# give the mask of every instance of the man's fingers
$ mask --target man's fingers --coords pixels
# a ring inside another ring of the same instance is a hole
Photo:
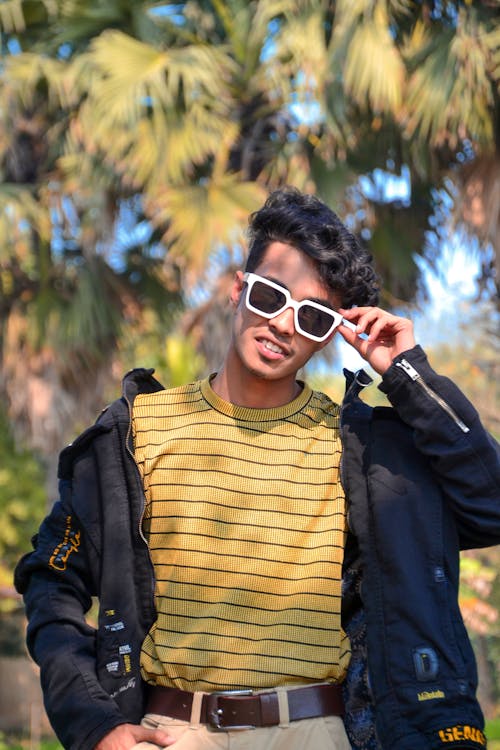
[[[175,739],[165,731],[159,728],[155,729],[150,729],[140,726],[135,726],[133,732],[133,733],[137,743],[144,742],[148,742],[163,747],[171,745],[175,742]]]
[[[175,739],[162,729],[149,729],[139,725],[126,723],[117,726],[108,733],[96,746],[94,750],[131,750],[134,746],[143,742],[153,744],[161,747],[165,747],[174,744]]]
[[[343,338],[356,349],[359,353],[379,374],[383,374],[390,366],[394,358],[403,352],[412,348],[415,344],[412,322],[408,319],[395,315],[377,307],[360,307],[347,310],[339,309],[339,313],[352,323],[356,323],[356,333],[346,326],[340,326],[339,331]]]

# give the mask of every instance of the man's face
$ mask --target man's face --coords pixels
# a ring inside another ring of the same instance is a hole
[[[294,379],[299,369],[304,366],[314,353],[323,348],[331,339],[333,335],[323,342],[316,342],[307,338],[295,330],[293,309],[290,307],[274,318],[268,319],[247,309],[245,305],[245,296],[247,292],[242,273],[238,271],[232,288],[231,299],[236,308],[236,312],[233,331],[233,347],[240,364],[246,371],[260,378],[269,380]],[[320,278],[315,264],[306,254],[289,245],[279,242],[273,242],[269,246],[254,273],[271,280],[288,289],[293,299],[300,301],[307,299],[335,307],[338,302]]]

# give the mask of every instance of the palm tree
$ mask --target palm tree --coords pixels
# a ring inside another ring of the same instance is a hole
[[[191,302],[194,283],[206,270],[213,251],[228,264],[239,260],[245,246],[241,231],[248,213],[259,205],[268,189],[286,182],[321,193],[365,239],[373,251],[386,284],[387,303],[413,298],[420,278],[414,257],[425,250],[425,235],[436,208],[436,196],[453,190],[457,220],[472,228],[485,246],[485,276],[492,276],[489,246],[498,250],[498,170],[485,166],[498,164],[498,25],[494,2],[413,3],[408,0],[201,0],[177,3],[80,0],[53,2],[8,0],[0,4],[4,60],[0,120],[0,219],[6,229],[0,239],[3,340],[2,376],[17,423],[33,433],[33,409],[15,395],[21,366],[42,381],[62,413],[56,424],[74,423],[75,413],[68,404],[86,404],[80,375],[95,395],[96,370],[108,375],[122,340],[123,321],[141,331],[144,311],[153,309],[164,330],[172,328],[179,302]],[[406,191],[396,200],[387,192],[388,176],[406,175]],[[39,439],[45,447],[58,441]]]
[[[161,325],[168,328],[181,300],[175,269],[168,274],[158,251],[159,235],[144,223],[143,209],[131,189],[124,190],[112,169],[94,159],[86,153],[79,162],[79,174],[66,167],[66,160],[75,167],[75,156],[68,145],[74,128],[78,132],[78,111],[85,93],[79,88],[66,51],[61,49],[60,26],[46,16],[44,4],[28,4],[26,18],[12,15],[13,28],[5,46],[15,50],[5,61],[8,69],[1,82],[3,94],[0,203],[3,229],[0,254],[2,390],[7,397],[10,416],[18,438],[26,439],[45,457],[51,468],[49,476],[55,479],[54,462],[61,443],[105,403],[106,387],[113,378],[114,355],[123,331],[142,325],[144,311],[151,308]],[[74,18],[69,17],[66,39],[75,38],[75,49],[86,49],[82,32],[92,28],[91,20],[100,32],[109,22],[109,16],[89,13],[80,19],[80,37],[74,29]],[[8,29],[8,13],[13,3],[1,5],[3,26]],[[45,30],[42,40],[48,44],[41,55],[40,23]],[[131,236],[121,238],[129,227]]]
[[[147,303],[163,313],[160,323],[172,327],[167,314],[180,300],[179,268],[185,277],[202,267],[214,243],[234,243],[235,230],[264,197],[264,187],[254,182],[257,161],[265,158],[255,132],[247,143],[241,134],[246,128],[259,130],[262,115],[271,122],[283,98],[271,105],[264,76],[257,87],[253,70],[246,71],[248,52],[257,62],[267,38],[271,9],[262,2],[252,44],[234,56],[185,30],[179,31],[171,19],[154,13],[155,3],[116,3],[103,11],[99,2],[61,3],[50,17],[45,3],[27,5],[26,17],[9,16],[15,5],[6,2],[0,8],[5,31],[11,33],[6,46],[16,52],[6,56],[2,92],[8,104],[3,111],[3,193],[5,221],[15,213],[19,236],[5,233],[3,255],[3,351],[2,374],[17,432],[29,436],[32,444],[52,457],[64,434],[101,398],[125,321],[140,325],[140,315]],[[117,252],[117,231],[123,232],[124,214],[131,218],[131,231],[142,239]],[[32,398],[19,395],[15,387],[21,378],[26,383],[34,382]],[[166,264],[157,248],[161,237],[170,248]],[[264,145],[270,131],[269,126],[259,140]],[[248,29],[253,18],[247,13],[245,24]]]
[[[446,193],[453,204],[453,221],[479,239],[483,249],[485,282],[492,284],[495,268],[498,285],[500,243],[498,225],[500,219],[499,188],[499,51],[500,31],[497,2],[412,3],[405,0],[341,2],[327,4],[332,14],[332,25],[320,24],[327,30],[325,44],[328,64],[315,67],[314,90],[321,107],[322,125],[313,151],[313,171],[320,189],[328,183],[332,171],[351,172],[348,211],[359,216],[357,227],[365,233],[387,285],[388,297],[408,299],[414,295],[418,273],[411,256],[425,251],[424,237],[432,222],[443,225],[443,216],[439,216],[440,194]],[[386,188],[393,183],[386,178],[406,174],[407,194],[392,200]],[[497,261],[491,263],[492,247]]]

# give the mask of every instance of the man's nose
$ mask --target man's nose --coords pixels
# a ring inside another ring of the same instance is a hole
[[[294,312],[293,307],[286,307],[280,314],[269,320],[270,327],[283,336],[291,336],[295,333]]]

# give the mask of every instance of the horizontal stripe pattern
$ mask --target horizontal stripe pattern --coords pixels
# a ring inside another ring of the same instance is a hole
[[[297,400],[276,409],[251,409],[227,403],[212,391],[208,379],[182,387],[136,397],[132,414],[136,460],[144,483],[146,503],[143,525],[155,569],[158,618],[142,645],[141,663],[144,679],[155,684],[191,690],[256,689],[317,681],[342,679],[349,659],[349,645],[340,625],[340,583],[345,531],[345,501],[339,479],[339,407],[323,394],[313,391],[305,384]]]

